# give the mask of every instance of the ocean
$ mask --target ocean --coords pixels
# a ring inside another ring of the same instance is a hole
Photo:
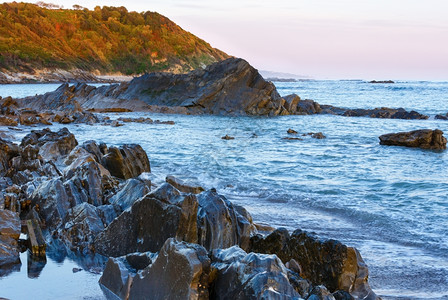
[[[427,128],[440,129],[448,135],[448,121],[434,119],[435,115],[448,113],[448,82],[400,81],[393,84],[373,84],[360,80],[307,80],[295,82],[274,82],[281,96],[296,92],[302,99],[313,99],[319,103],[351,108],[401,107],[429,115],[429,120],[398,120],[326,115],[267,117],[236,117],[171,115],[143,113],[108,114],[111,118],[148,116],[154,119],[175,121],[175,125],[127,123],[121,127],[78,125],[68,125],[80,143],[92,139],[114,145],[138,142],[146,151],[151,161],[152,179],[155,183],[162,183],[167,175],[172,175],[205,188],[215,188],[233,202],[245,206],[252,215],[254,221],[292,230],[299,228],[312,232],[323,238],[337,239],[358,249],[369,267],[370,275],[369,281],[374,291],[384,299],[448,299],[448,152],[379,145],[378,136],[387,133]],[[0,296],[18,299],[32,291],[27,281],[39,282],[40,289],[48,288],[51,298],[58,297],[57,290],[51,283],[50,275],[58,269],[68,270],[67,279],[78,276],[73,285],[64,284],[60,295],[69,295],[74,299],[101,299],[101,292],[95,281],[100,276],[86,272],[72,273],[71,268],[77,264],[69,258],[64,262],[56,262],[49,258],[38,279],[30,279],[25,276],[26,262],[22,264],[22,271],[0,278]],[[0,85],[0,96],[20,97],[53,90],[59,86],[54,84]],[[297,130],[302,140],[285,140],[289,128]],[[89,286],[89,296],[77,291],[80,281]],[[311,132],[322,132],[326,139],[313,139],[309,135],[301,136]],[[11,132],[19,141],[32,127],[22,132]],[[220,139],[226,134],[234,136],[234,140]],[[54,131],[63,125],[53,125]]]

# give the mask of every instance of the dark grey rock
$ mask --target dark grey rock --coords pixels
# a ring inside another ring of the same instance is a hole
[[[109,199],[110,204],[119,205],[123,211],[131,207],[133,203],[145,195],[150,192],[151,187],[149,182],[141,179],[139,177],[133,178],[127,180],[119,191]]]
[[[258,235],[252,237],[250,251],[261,253],[268,253],[277,254],[283,262],[289,262],[292,258],[300,265],[301,269],[300,276],[311,281],[315,285],[323,285],[331,292],[339,290],[347,291],[356,298],[367,299],[376,299],[378,298],[371,289],[368,283],[368,269],[359,252],[354,248],[348,247],[337,241],[333,240],[321,240],[314,236],[300,230],[296,230],[290,236],[286,229],[280,228],[265,237]]]
[[[211,298],[215,299],[299,299],[300,296],[289,282],[287,269],[276,255],[272,255],[251,253],[248,254],[238,247],[234,246],[227,249],[218,249],[212,251],[212,268],[217,269],[217,275],[213,285]]]
[[[125,211],[117,218],[96,238],[95,247],[98,252],[104,255],[117,257],[134,252],[144,252],[146,251],[157,252],[168,238],[172,237],[189,242],[197,243],[197,225],[196,221],[198,205],[195,195],[181,195],[181,193],[169,184],[164,184],[152,193],[148,194],[134,203],[130,209]]]
[[[150,299],[209,299],[209,289],[210,259],[206,250],[202,247],[196,244],[191,244],[183,242],[179,242],[172,238],[165,242],[153,264],[134,277],[129,294],[130,299],[146,299],[150,295]]]
[[[227,248],[236,245],[240,245],[243,249],[247,249],[249,245],[250,237],[255,230],[255,226],[251,222],[251,220],[244,217],[236,210],[232,203],[223,196],[216,193],[216,191],[210,190],[197,195],[199,204],[198,215],[198,225],[199,243],[209,250],[214,249]],[[245,215],[248,215],[247,210]]]

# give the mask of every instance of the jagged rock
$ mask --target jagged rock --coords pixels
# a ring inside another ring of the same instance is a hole
[[[55,104],[71,109],[75,109],[79,103],[85,109],[123,108],[134,111],[150,110],[155,112],[196,114],[201,113],[225,115],[277,115],[281,113],[285,100],[281,98],[273,83],[264,80],[257,70],[241,59],[231,58],[224,61],[209,65],[204,69],[199,68],[187,74],[155,73],[146,74],[138,78],[134,78],[131,82],[94,88],[79,84],[73,86],[63,85],[54,92],[21,100],[24,105],[37,108],[43,107],[54,109]]]
[[[134,277],[130,290],[129,299],[142,299],[146,298],[150,295],[150,299],[193,299],[204,300],[209,299],[209,289],[210,259],[206,250],[199,245],[176,241],[173,237],[165,242],[153,264],[152,264]]]
[[[418,147],[424,149],[444,150],[446,147],[447,139],[443,136],[443,132],[437,129],[433,130],[429,129],[423,129],[407,132],[403,132],[386,134],[379,137],[381,145],[391,145],[411,147]]]
[[[191,193],[198,194],[204,191],[204,188],[203,188],[199,186],[190,186],[186,184],[181,180],[173,176],[170,175],[166,177],[166,182],[170,184],[176,188],[180,191],[186,193]]]
[[[63,227],[58,232],[58,237],[73,251],[86,254],[94,250],[92,247],[93,245],[94,237],[104,229],[104,225],[96,207],[87,203],[82,203],[70,209],[67,214]]]
[[[33,205],[38,207],[39,214],[42,218],[42,219],[48,227],[55,228],[61,224],[67,214],[69,209],[76,204],[73,199],[68,196],[61,178],[55,178],[44,182],[37,187],[32,194],[31,197]]]
[[[17,239],[18,241],[21,231],[21,224],[19,214],[8,210],[0,209],[0,266],[2,266],[20,263]]]
[[[83,148],[88,152],[93,155],[96,161],[96,162],[101,163],[102,159],[102,158],[105,153],[102,152],[99,146],[95,141],[91,140],[85,142],[80,146]]]
[[[300,264],[302,272],[300,276],[311,281],[315,285],[323,285],[333,292],[339,290],[347,291],[356,298],[363,299],[379,299],[368,285],[368,271],[367,267],[358,251],[354,248],[346,246],[335,240],[321,240],[300,230],[296,230],[290,235],[286,229],[280,228],[265,237],[258,235],[252,237],[250,250],[259,253],[268,253],[277,254],[283,262],[289,262],[292,258]]]
[[[144,252],[146,251],[157,252],[168,238],[175,237],[179,240],[195,243],[198,239],[197,230],[197,217],[198,203],[196,197],[191,194],[183,195],[176,189],[167,183],[159,187],[158,189],[135,202],[130,209],[125,211],[117,218],[101,233],[97,237],[95,241],[95,247],[99,254],[117,257],[132,252]]]
[[[76,147],[78,143],[73,134],[69,132],[67,128],[64,127],[57,132],[53,132],[48,128],[41,130],[34,130],[29,134],[22,139],[20,146],[24,147],[27,145],[36,145],[40,147],[39,154],[45,159],[50,160],[57,160],[62,158],[69,154],[72,149]]]
[[[297,105],[297,109],[296,114],[305,115],[317,114],[321,112],[322,110],[319,104],[319,103],[316,102],[312,100],[306,99],[308,100],[300,100]]]
[[[139,177],[136,178],[132,178],[127,180],[124,184],[122,188],[113,196],[108,200],[112,204],[119,205],[123,211],[126,210],[133,205],[133,203],[151,191],[151,182],[143,179]]]
[[[100,285],[103,290],[106,289],[106,295],[109,293],[113,294],[109,298],[117,297],[121,299],[129,299],[129,293],[133,278],[135,275],[132,271],[128,269],[122,259],[118,258],[109,258],[105,268],[99,282]]]
[[[127,145],[123,145],[118,148],[114,147],[109,147],[107,154],[102,158],[102,164],[109,170],[112,175],[123,179],[127,179],[139,176],[142,172],[150,172],[150,163],[147,155],[140,145],[132,144]]]
[[[4,116],[0,116],[0,126],[17,126],[18,124],[18,123],[15,119],[8,117]]]
[[[80,204],[84,202],[87,202],[95,206],[106,204],[107,195],[115,190],[117,183],[110,175],[110,173],[99,164],[94,161],[89,161],[73,169],[65,170],[64,182],[67,192],[76,204]]]
[[[13,212],[9,210],[0,209],[0,235],[10,237],[16,240],[18,240],[21,232],[21,224],[20,219],[18,213]]]
[[[227,249],[220,249],[212,251],[212,267],[218,271],[213,285],[211,298],[216,299],[299,299],[300,296],[289,282],[287,269],[276,255],[272,255],[251,253],[248,254],[238,247],[234,246]]]
[[[252,222],[237,211],[230,201],[221,195],[217,194],[215,190],[209,190],[198,195],[197,199],[199,203],[198,216],[198,224],[199,244],[203,245],[207,250],[226,248],[237,245],[244,249],[248,249],[251,235],[255,231],[255,227]]]
[[[291,94],[284,97],[285,101],[284,107],[290,114],[294,114],[297,112],[297,108],[298,104],[300,101],[301,100],[299,96],[295,94]]]

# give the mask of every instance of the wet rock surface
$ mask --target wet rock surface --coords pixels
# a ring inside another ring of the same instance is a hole
[[[275,254],[284,262],[288,262],[294,259],[300,266],[300,275],[304,278],[310,280],[313,285],[323,285],[332,292],[340,290],[348,292],[361,299],[376,299],[377,297],[368,284],[368,271],[367,267],[358,251],[354,248],[348,247],[337,241],[333,240],[321,240],[307,233],[300,230],[295,230],[291,235],[285,228],[280,228],[265,237],[258,235],[252,236],[250,251]]]
[[[379,137],[381,145],[389,145],[411,147],[418,147],[424,149],[445,150],[446,148],[447,139],[443,136],[443,132],[437,129],[433,130],[429,129],[423,129],[407,132],[403,132],[386,134]]]
[[[67,129],[63,128],[56,133],[48,129],[33,131],[24,137],[20,146],[0,139],[1,186],[0,203],[0,276],[20,266],[18,240],[22,221],[32,221],[42,232],[47,244],[47,253],[58,262],[59,257],[72,256],[85,271],[101,272],[106,257],[110,257],[100,282],[107,297],[155,299],[177,298],[206,299],[250,298],[281,299],[377,299],[367,283],[368,271],[358,251],[335,241],[322,241],[299,230],[291,234],[284,229],[273,229],[254,224],[250,215],[243,207],[233,204],[214,189],[205,190],[199,186],[193,186],[173,176],[167,176],[166,181],[154,190],[146,172],[150,172],[150,161],[140,145],[126,145],[115,147],[88,141],[80,145]],[[43,257],[31,261],[34,276],[38,277],[47,260]]]

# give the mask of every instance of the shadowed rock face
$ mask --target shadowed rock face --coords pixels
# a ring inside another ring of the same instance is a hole
[[[135,111],[151,111],[190,114],[245,115],[279,115],[283,111],[287,111],[282,105],[286,102],[278,93],[275,87],[271,82],[265,81],[259,73],[243,59],[231,58],[224,61],[210,65],[204,69],[198,69],[186,74],[158,73],[150,73],[134,79],[130,82],[96,88],[85,84],[79,84],[72,86],[65,84],[55,91],[38,96],[25,98],[19,101],[21,105],[38,108],[46,106],[56,109],[58,101],[61,107],[81,105],[85,109],[125,108]]]
[[[418,147],[424,149],[442,150],[446,149],[447,139],[443,135],[443,131],[436,129],[437,130],[424,129],[422,130],[418,130],[407,132],[392,133],[383,135],[379,137],[381,145],[390,145],[412,147]]]

